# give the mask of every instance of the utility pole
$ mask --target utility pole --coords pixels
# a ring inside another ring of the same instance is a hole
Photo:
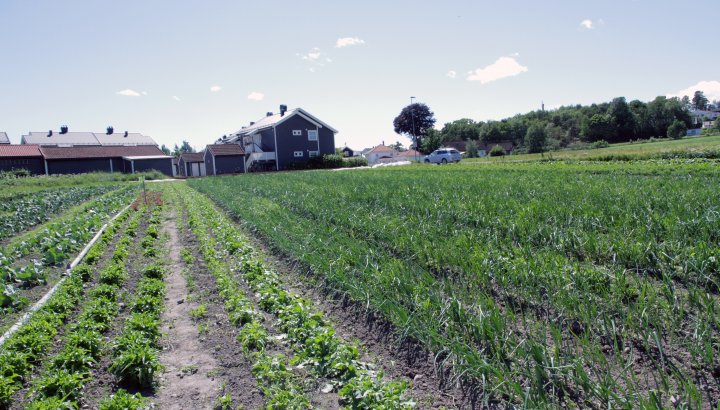
[[[417,139],[415,130],[414,119],[414,111],[412,107],[413,103],[413,99],[417,98],[411,95],[410,100],[410,106],[411,116],[412,128],[414,145],[415,145],[414,149],[416,153],[418,152]],[[417,154],[415,154],[416,159],[415,157],[417,163]]]

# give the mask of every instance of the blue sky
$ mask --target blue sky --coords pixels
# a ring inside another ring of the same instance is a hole
[[[465,117],[477,120],[499,119],[539,108],[542,100],[548,108],[569,104],[603,102],[618,96],[647,101],[658,95],[692,93],[700,82],[710,99],[720,99],[720,56],[716,46],[718,9],[716,1],[587,0],[539,1],[281,1],[22,1],[0,0],[0,92],[0,131],[7,131],[14,143],[23,133],[69,126],[70,130],[102,132],[109,124],[119,131],[140,132],[170,146],[187,138],[197,149],[283,105],[303,108],[339,130],[335,145],[360,148],[398,140],[407,145],[410,140],[393,133],[392,120],[413,96],[431,107],[441,128],[442,123]]]

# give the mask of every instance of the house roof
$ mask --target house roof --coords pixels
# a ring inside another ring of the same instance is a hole
[[[231,143],[229,144],[215,144],[207,145],[207,150],[214,156],[225,156],[240,155],[244,155],[244,151],[242,147],[238,144]]]
[[[0,132],[0,144],[10,144],[10,141],[6,133],[7,132]]]
[[[164,155],[146,155],[144,156],[123,156],[122,158],[126,160],[132,160],[130,161],[138,160],[142,160],[163,159],[169,159],[173,158],[172,156]]]
[[[204,162],[204,154],[205,153],[202,152],[198,153],[185,153],[181,154],[180,159],[181,160],[185,162]]]
[[[45,159],[73,159],[96,158],[114,158],[138,156],[162,156],[165,154],[156,146],[85,146],[63,147],[45,147],[41,146],[40,150]]]
[[[42,157],[41,153],[37,145],[16,145],[2,144],[0,147],[0,157]]]
[[[139,133],[128,133],[127,137],[124,136],[124,132],[117,132],[109,135],[105,133],[81,132],[70,132],[63,134],[54,131],[49,137],[47,132],[32,132],[22,136],[22,143],[29,144],[36,144],[46,146],[76,146],[80,145],[115,146],[124,145],[128,146],[137,145],[158,145],[151,137],[145,136]]]
[[[396,151],[392,148],[381,144],[374,147],[367,152],[368,153],[378,153],[388,152],[392,152]]]
[[[425,155],[413,149],[410,149],[399,153],[397,156],[400,157],[421,157]]]
[[[64,145],[68,146],[79,145],[101,145],[92,132],[69,132],[61,135],[59,132],[53,132],[52,135],[48,136],[49,132],[31,132],[28,134],[22,136],[22,143],[27,144],[50,145],[54,145],[59,146]]]
[[[288,111],[283,115],[279,113],[263,117],[255,122],[253,125],[243,128],[229,135],[231,141],[237,140],[239,137],[251,134],[257,131],[276,126],[296,115],[300,115],[309,121],[314,123],[319,127],[324,127],[335,133],[339,132],[320,120],[302,108],[295,108]]]
[[[126,138],[124,132],[115,132],[109,135],[106,133],[93,133],[101,145],[158,145],[151,137],[143,135],[139,133],[128,133]]]

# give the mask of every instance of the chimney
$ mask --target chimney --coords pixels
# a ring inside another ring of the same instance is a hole
[[[256,123],[252,121],[248,124],[251,126],[252,126]]]
[[[68,131],[68,126],[66,125],[64,125],[60,127],[60,134],[66,134]]]
[[[47,137],[51,137],[53,135],[53,131],[51,130],[49,130],[47,136]]]
[[[124,138],[127,138],[128,136],[128,131],[125,131],[124,134]]]
[[[271,112],[267,112],[266,115],[266,117],[269,117],[273,115],[273,113]]]
[[[283,105],[285,104],[281,105],[280,106],[280,115],[283,116],[284,116],[284,115],[287,110],[287,105]]]
[[[112,135],[114,131],[114,128],[112,126],[108,126],[106,130],[106,134],[108,135]]]

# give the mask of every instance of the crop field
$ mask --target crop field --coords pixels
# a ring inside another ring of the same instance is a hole
[[[66,197],[69,204],[47,211],[48,219],[31,223],[4,239],[3,330],[14,329],[0,340],[0,409],[143,409],[147,408],[280,409],[681,408],[717,409],[720,398],[719,264],[720,248],[720,177],[716,162],[708,160],[655,160],[615,162],[425,165],[377,169],[276,173],[207,178],[158,184],[117,183],[33,188],[33,180],[6,203],[17,208],[2,215],[11,218],[23,215],[21,202],[47,209]],[[66,277],[61,273],[95,234],[97,239]],[[36,311],[29,309],[56,282],[57,288]],[[26,312],[29,319],[20,326],[10,327]]]
[[[432,355],[437,374],[448,385],[462,385],[471,405],[480,407],[687,408],[717,408],[720,397],[720,320],[718,306],[720,247],[720,177],[716,161],[661,161],[590,163],[473,164],[454,166],[417,166],[392,169],[290,173],[191,180],[188,184],[211,198],[274,251],[308,273],[307,280],[350,303],[348,308],[386,323],[403,340],[417,342]]]

